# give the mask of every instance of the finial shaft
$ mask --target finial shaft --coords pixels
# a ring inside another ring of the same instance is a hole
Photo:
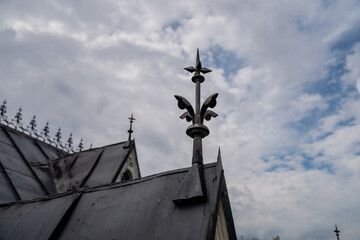
[[[195,103],[196,107],[195,105],[196,111],[196,115],[199,115],[200,113],[200,96],[201,88],[200,83],[201,85],[200,81],[196,81],[196,94],[195,92],[196,100],[196,105]]]

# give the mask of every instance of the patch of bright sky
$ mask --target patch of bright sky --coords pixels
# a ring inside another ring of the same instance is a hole
[[[169,25],[168,25],[164,27],[167,28],[169,26],[175,31],[177,30],[179,26],[181,26],[180,22],[176,21],[171,22]]]
[[[321,118],[335,113],[339,108],[343,99],[357,92],[356,86],[350,86],[344,87],[340,78],[349,71],[346,68],[346,56],[349,54],[356,43],[360,42],[360,29],[355,31],[347,32],[342,38],[331,46],[331,52],[334,58],[333,62],[329,64],[327,76],[323,78],[313,82],[306,87],[305,92],[312,94],[320,94],[327,102],[329,108],[323,109],[314,109],[311,114],[309,114],[298,122],[294,123],[294,126],[300,131],[304,131],[306,132],[316,125],[317,121]]]
[[[224,76],[226,80],[229,80],[230,76],[235,75],[238,71],[239,70],[244,67],[246,63],[244,59],[237,57],[235,53],[231,51],[224,50],[221,46],[217,45],[216,45],[212,47],[204,54],[204,62],[202,62],[202,65],[206,67],[207,66],[215,65],[216,68],[220,68],[224,70]]]
[[[359,95],[353,93],[357,92],[356,86],[350,86],[344,87],[341,77],[349,71],[346,68],[346,56],[351,53],[352,49],[356,43],[360,42],[360,29],[348,32],[339,40],[331,46],[331,52],[335,60],[328,66],[328,72],[326,77],[313,82],[305,88],[305,92],[312,94],[320,94],[326,101],[329,107],[321,109],[317,108],[312,110],[301,119],[299,121],[288,124],[288,127],[295,129],[298,133],[300,138],[305,137],[310,131],[318,126],[322,118],[335,114],[341,108],[342,100],[350,96],[355,96]],[[309,156],[302,154],[303,161],[300,164],[307,170],[317,169],[326,171],[331,174],[334,174],[334,170],[333,166],[327,163],[314,163],[314,159],[320,156]],[[265,163],[271,161],[272,158],[276,157],[276,161],[266,170],[269,172],[279,170],[291,170],[290,166],[286,164],[286,159],[282,156],[273,155],[269,158],[264,158]],[[351,117],[342,121],[337,124],[338,127],[345,126],[350,126],[354,124],[355,117]],[[311,141],[317,141],[323,139],[332,134],[333,133],[324,133],[324,134]],[[298,151],[293,148],[293,155]]]

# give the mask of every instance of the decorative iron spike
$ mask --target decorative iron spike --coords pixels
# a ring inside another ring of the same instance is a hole
[[[70,135],[67,141],[66,147],[69,153],[70,152],[75,152],[73,150],[72,143],[73,145],[72,133],[70,133]]]
[[[77,148],[77,151],[80,152],[83,150],[83,140],[81,137],[79,144]]]
[[[50,144],[51,142],[49,134],[50,130],[49,129],[49,122],[47,121],[41,133],[42,137],[43,135],[43,139],[44,141],[48,141]]]
[[[24,130],[22,122],[23,118],[22,117],[22,109],[21,106],[18,110],[18,111],[14,117],[14,119],[12,120],[14,128],[17,129],[19,127],[22,131]]]
[[[133,132],[132,127],[133,121],[136,119],[133,117],[133,113],[132,112],[130,119],[129,117],[130,123],[130,127],[128,131],[129,134],[128,139],[130,142],[131,140],[131,135]]]
[[[61,140],[62,136],[61,135],[61,129],[60,126],[55,136],[54,140],[56,147],[60,146],[62,149],[63,147]]]
[[[33,117],[28,126],[27,127],[28,131],[31,137],[32,135],[33,133],[37,138],[38,136],[36,128],[37,125],[36,120],[36,115],[33,115]]]
[[[334,231],[336,235],[337,239],[338,240],[340,240],[339,235],[340,231],[338,229],[336,223],[335,226],[335,230]]]
[[[7,111],[7,107],[6,104],[7,104],[6,99],[5,99],[0,107],[0,122],[3,121],[6,123],[7,126],[9,123],[7,119],[7,114],[6,116]]]

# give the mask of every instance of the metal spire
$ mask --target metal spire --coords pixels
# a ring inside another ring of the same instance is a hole
[[[178,106],[181,110],[186,109],[187,111],[180,116],[181,120],[185,118],[188,122],[192,121],[192,125],[187,128],[186,133],[189,137],[193,138],[193,147],[192,166],[189,170],[180,187],[174,200],[173,201],[177,204],[185,204],[195,202],[206,201],[206,191],[203,173],[202,139],[210,133],[209,129],[204,125],[204,119],[208,121],[213,117],[219,116],[214,112],[207,109],[216,107],[216,100],[218,93],[213,94],[207,98],[200,108],[201,90],[201,83],[205,81],[204,76],[200,74],[205,74],[211,72],[211,70],[203,67],[200,60],[199,49],[197,49],[196,62],[196,67],[191,66],[183,69],[192,73],[195,72],[191,79],[195,84],[195,112],[190,102],[183,97],[175,94],[175,97],[178,102]]]
[[[337,229],[337,225],[335,223],[335,230],[334,231],[337,237],[337,240],[340,240],[339,235],[340,231]]]
[[[131,141],[131,134],[133,133],[132,126],[133,121],[136,120],[133,116],[133,114],[132,112],[130,119],[129,117],[130,123],[130,129],[128,131],[129,135],[128,140]]]
[[[199,73],[205,74],[212,71],[209,69],[202,67],[199,55],[199,49],[197,49],[196,64],[196,68],[191,66],[184,69],[190,72],[195,72],[194,76],[192,77],[192,81],[196,84],[195,91],[195,112],[192,106],[184,97],[177,95],[174,96],[178,101],[178,107],[181,109],[186,109],[187,111],[180,116],[181,120],[185,118],[188,122],[192,121],[193,124],[186,130],[187,135],[194,139],[193,154],[192,164],[198,163],[201,164],[203,163],[202,149],[202,138],[206,137],[210,132],[208,128],[204,125],[204,119],[208,121],[213,117],[219,116],[214,112],[207,109],[216,107],[216,100],[218,93],[213,94],[206,99],[200,110],[200,101],[201,89],[200,84],[205,81],[205,77]]]

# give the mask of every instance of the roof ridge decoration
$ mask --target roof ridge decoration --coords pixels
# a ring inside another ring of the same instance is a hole
[[[71,132],[65,144],[61,140],[62,136],[61,135],[61,128],[59,128],[54,138],[52,140],[49,134],[50,133],[49,122],[47,121],[43,129],[40,133],[37,130],[36,115],[34,115],[28,125],[25,128],[22,122],[23,119],[22,114],[22,108],[20,107],[15,115],[13,119],[9,120],[8,116],[6,115],[7,111],[6,101],[5,99],[0,107],[0,123],[2,123],[6,126],[21,132],[27,135],[50,145],[66,152],[71,153],[80,152],[84,150],[83,141],[82,137],[76,150],[74,150],[72,133]],[[92,144],[90,144],[90,149],[92,148]]]
[[[134,120],[137,120],[133,117],[133,113],[132,112],[130,119],[129,117],[130,122],[129,120],[130,124],[130,127],[128,131],[129,134],[128,139],[130,142],[131,140],[131,134],[133,133],[132,126]]]
[[[215,112],[207,109],[216,107],[216,100],[218,93],[213,94],[208,97],[200,108],[201,83],[205,81],[205,77],[200,73],[205,74],[211,72],[210,69],[202,67],[199,55],[199,49],[197,49],[196,62],[196,67],[191,66],[183,68],[191,73],[195,72],[191,79],[195,84],[195,112],[190,102],[183,97],[175,94],[175,97],[178,102],[178,106],[181,110],[186,109],[187,111],[180,116],[181,119],[185,119],[189,122],[192,121],[192,125],[187,128],[186,133],[189,137],[193,138],[193,147],[192,166],[182,183],[173,202],[179,204],[185,204],[193,202],[199,202],[206,201],[206,191],[203,173],[202,139],[210,133],[209,129],[204,125],[204,120],[209,121],[212,117],[214,118],[218,116]]]
[[[339,234],[340,232],[338,229],[336,224],[335,223],[335,228],[334,232],[337,238],[337,240],[340,240],[339,236],[341,235]]]

